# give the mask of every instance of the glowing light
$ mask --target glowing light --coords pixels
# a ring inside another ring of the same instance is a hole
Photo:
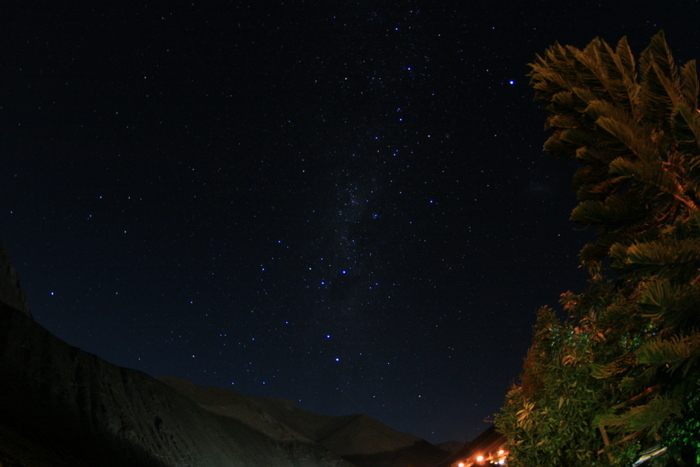
[[[480,455],[476,457],[477,462],[483,462],[484,458],[484,456]]]

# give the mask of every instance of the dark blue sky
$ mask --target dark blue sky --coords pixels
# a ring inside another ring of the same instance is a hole
[[[626,34],[638,55],[654,33],[663,28],[678,60],[698,57],[697,1],[673,2],[654,8],[631,2],[597,6],[587,2],[295,2],[155,2],[136,7],[86,5],[83,9],[12,2],[0,6],[0,138],[0,237],[14,259],[36,320],[64,340],[116,364],[252,394],[290,399],[309,410],[331,415],[363,412],[397,429],[435,441],[472,439],[485,429],[522,364],[538,307],[556,302],[563,291],[583,289],[585,276],[577,267],[577,254],[586,237],[566,221],[575,201],[569,191],[572,165],[542,156],[544,114],[532,100],[525,65],[555,41],[582,47],[598,34],[612,44]]]

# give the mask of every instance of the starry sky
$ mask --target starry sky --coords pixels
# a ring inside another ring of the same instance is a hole
[[[575,202],[569,188],[574,165],[542,155],[544,113],[532,99],[525,65],[556,41],[582,47],[597,35],[613,44],[625,34],[637,55],[661,28],[678,60],[700,57],[697,1],[642,2],[466,1],[298,1],[200,2],[83,3],[71,9],[60,2],[4,2],[0,10],[0,237],[16,265],[36,321],[69,343],[119,365],[246,393],[292,400],[305,409],[329,415],[365,413],[394,428],[435,442],[472,439],[489,426],[510,384],[519,374],[539,306],[556,304],[561,292],[583,290],[586,275],[578,268],[577,253],[590,234],[575,230],[567,218]]]

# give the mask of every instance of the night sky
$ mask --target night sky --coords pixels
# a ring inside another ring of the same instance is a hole
[[[574,165],[542,155],[544,113],[532,99],[525,65],[556,41],[582,47],[599,35],[612,44],[626,34],[637,55],[660,28],[679,62],[700,57],[699,2],[662,2],[442,1],[326,1],[307,2],[118,2],[88,2],[70,9],[64,2],[3,2],[0,12],[0,235],[16,266],[36,321],[69,343],[119,365],[246,393],[292,400],[305,409],[328,415],[365,413],[395,428],[435,442],[472,439],[487,427],[520,371],[539,306],[556,304],[562,291],[582,291],[587,276],[578,268],[577,253],[590,234],[574,230],[567,217],[576,202],[569,188]]]

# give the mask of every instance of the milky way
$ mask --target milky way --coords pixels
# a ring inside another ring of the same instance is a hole
[[[159,4],[81,9],[26,4],[1,13],[2,56],[0,237],[15,262],[37,321],[64,340],[117,364],[253,394],[290,399],[307,409],[331,415],[365,412],[392,427],[434,441],[471,439],[485,429],[521,367],[539,305],[556,305],[560,293],[586,284],[576,256],[588,233],[573,230],[566,219],[575,202],[569,188],[573,166],[542,156],[544,114],[532,100],[524,66],[556,40],[582,47],[598,34],[613,43],[626,34],[637,52],[662,27],[681,61],[698,57],[697,3],[627,9],[604,5],[489,1],[453,6],[443,2],[296,2],[269,5],[258,2]]]

